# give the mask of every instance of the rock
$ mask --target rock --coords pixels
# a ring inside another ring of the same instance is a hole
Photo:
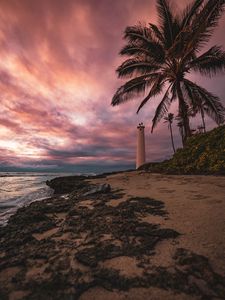
[[[102,184],[98,186],[83,194],[83,196],[94,195],[92,194],[101,193],[107,193],[111,191],[111,186],[108,184]]]
[[[54,190],[54,194],[59,194],[57,195],[68,193],[70,193],[75,190],[80,190],[87,187],[89,185],[85,180],[89,178],[88,176],[68,176],[64,177],[58,177],[53,179],[49,181],[46,181],[46,185],[47,185]]]
[[[131,172],[134,170],[128,170],[124,171],[120,171],[116,172],[106,173],[95,175],[77,175],[71,176],[57,177],[51,180],[47,180],[46,182],[47,186],[48,186],[54,190],[54,194],[60,195],[61,194],[70,193],[76,190],[78,190],[85,189],[88,185],[87,181],[91,179],[98,179],[107,178],[105,177],[113,174],[113,175],[125,172]]]
[[[207,282],[202,279],[197,278],[191,275],[190,277],[189,275],[189,282],[191,285],[195,285],[200,291],[203,295],[209,297],[209,298],[216,297],[216,296],[215,292],[210,289],[210,287]]]

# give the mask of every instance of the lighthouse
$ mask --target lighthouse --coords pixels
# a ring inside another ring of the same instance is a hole
[[[137,145],[136,162],[136,169],[145,163],[145,135],[144,131],[145,127],[142,122],[137,127]]]

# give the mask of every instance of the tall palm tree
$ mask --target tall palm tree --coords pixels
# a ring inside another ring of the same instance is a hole
[[[164,118],[165,122],[164,120],[164,123],[168,123],[168,127],[170,131],[171,139],[172,147],[175,154],[175,149],[173,136],[172,125],[174,117],[174,114],[172,113],[167,113],[169,114],[165,117]]]
[[[140,24],[126,28],[124,37],[127,43],[120,52],[121,55],[125,55],[129,57],[118,67],[117,71],[119,78],[131,78],[127,82],[118,89],[113,97],[112,102],[113,106],[118,105],[141,94],[145,96],[138,108],[137,112],[152,98],[161,94],[164,90],[164,94],[156,110],[155,115],[152,121],[152,132],[160,120],[166,114],[171,103],[177,99],[179,114],[182,119],[184,134],[184,142],[191,134],[188,112],[191,106],[193,106],[196,99],[203,102],[207,108],[208,115],[218,124],[224,123],[225,110],[221,103],[219,98],[202,87],[185,77],[192,71],[197,71],[201,74],[211,76],[225,70],[225,53],[220,46],[214,46],[202,54],[198,54],[204,45],[207,43],[225,8],[225,0],[195,0],[192,4],[187,6],[179,16],[175,15],[168,0],[157,0],[157,8],[159,19],[159,26],[151,23],[147,26]]]

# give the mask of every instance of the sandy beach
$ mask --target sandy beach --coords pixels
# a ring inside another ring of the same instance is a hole
[[[122,189],[126,195],[124,199],[131,197],[149,197],[163,201],[169,217],[165,219],[151,216],[149,222],[160,222],[161,226],[166,226],[175,230],[182,234],[176,242],[179,247],[183,247],[202,255],[207,256],[218,271],[225,275],[225,177],[215,176],[182,176],[174,175],[152,174],[141,172],[127,173],[109,176],[103,181],[108,183],[115,189]],[[157,246],[159,253],[163,253],[165,249],[174,248],[169,240]],[[160,259],[160,264],[165,258],[164,254]],[[93,182],[101,183],[103,180],[94,180]],[[111,201],[112,206],[119,202]],[[144,221],[149,221],[145,217]]]
[[[225,277],[225,177],[219,176],[187,176],[156,174],[152,174],[139,171],[135,173],[125,173],[116,175],[108,176],[105,181],[111,185],[114,189],[121,189],[126,193],[124,200],[130,197],[150,197],[155,199],[159,199],[165,203],[165,207],[168,213],[168,218],[153,216],[144,217],[143,221],[154,223],[159,223],[163,227],[168,227],[178,231],[182,235],[175,241],[167,240],[160,243],[156,246],[156,254],[150,259],[154,265],[170,267],[174,264],[173,257],[177,248],[184,248],[204,256],[208,258],[211,265],[215,271]],[[151,291],[144,290],[134,293],[133,289],[128,295],[129,299],[144,299],[150,295],[152,299],[189,299],[189,297],[182,295],[175,295],[168,292],[151,289]],[[116,206],[118,202],[112,200],[110,204]],[[91,181],[95,183],[102,183],[99,179]],[[128,299],[124,296],[117,299]]]
[[[12,217],[6,229],[0,231],[0,299],[49,299],[114,300],[169,299],[181,300],[192,299],[225,299],[225,262],[224,258],[225,248],[225,177],[213,176],[185,176],[154,174],[137,171],[133,172],[125,172],[95,179],[78,181],[71,193],[31,204]],[[103,183],[110,184],[112,191],[86,195],[86,191]]]

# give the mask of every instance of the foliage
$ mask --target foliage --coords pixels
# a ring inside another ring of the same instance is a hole
[[[173,159],[168,160],[158,163],[149,163],[144,165],[140,167],[140,169],[158,173],[185,174],[218,174],[225,175],[225,124],[212,130],[206,133],[199,133],[194,135],[188,139],[187,143],[183,149],[178,149],[172,158]]]

